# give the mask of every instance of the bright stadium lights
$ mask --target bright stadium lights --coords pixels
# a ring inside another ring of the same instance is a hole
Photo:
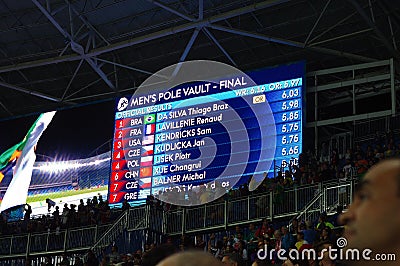
[[[110,158],[107,158],[103,159],[97,159],[97,160],[85,163],[80,163],[76,161],[66,161],[48,162],[34,167],[34,169],[45,172],[49,172],[54,173],[77,169],[82,167],[95,166],[96,166],[102,163],[110,160]]]

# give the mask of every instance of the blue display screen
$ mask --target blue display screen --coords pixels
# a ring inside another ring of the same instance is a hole
[[[301,62],[247,73],[247,77],[237,76],[218,77],[215,81],[185,83],[161,92],[133,96],[130,100],[125,97],[118,99],[115,117],[115,127],[109,188],[109,201],[111,206],[119,206],[125,199],[132,204],[143,202],[151,194],[166,202],[181,205],[199,205],[213,200],[244,183],[249,184],[249,189],[254,190],[261,184],[263,179],[274,177],[277,171],[283,170],[290,164],[297,164],[297,159],[302,150],[303,98],[305,63]],[[247,82],[250,77],[253,83]]]

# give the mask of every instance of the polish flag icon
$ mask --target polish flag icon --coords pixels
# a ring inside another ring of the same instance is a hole
[[[153,162],[153,156],[146,156],[141,158],[140,167],[147,167],[152,166]]]

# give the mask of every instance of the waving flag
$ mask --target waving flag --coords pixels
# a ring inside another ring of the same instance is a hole
[[[27,141],[27,137],[32,131],[34,127],[34,125],[33,125],[28,132],[24,139],[19,143],[13,146],[6,151],[2,154],[0,156],[0,184],[4,176],[15,164],[17,160],[20,156],[22,151],[25,146]]]
[[[34,148],[42,134],[52,119],[56,111],[42,114],[39,117],[32,126],[23,140],[9,149],[0,156],[0,170],[4,172],[2,174],[4,177],[5,169],[10,168],[10,164],[16,161],[16,165],[13,177],[8,187],[1,203],[0,212],[1,212],[15,206],[25,204],[32,175],[33,165],[36,159]],[[0,183],[2,178],[0,175]]]

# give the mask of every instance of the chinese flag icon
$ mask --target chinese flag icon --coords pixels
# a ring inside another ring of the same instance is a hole
[[[140,175],[141,179],[143,177],[147,177],[152,176],[152,167],[144,167],[146,168],[141,168],[140,171]]]

